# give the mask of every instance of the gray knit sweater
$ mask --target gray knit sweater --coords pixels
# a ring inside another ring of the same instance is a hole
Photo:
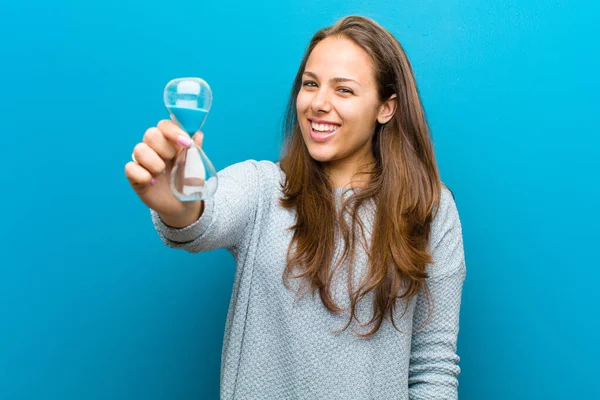
[[[460,220],[453,197],[447,188],[443,188],[439,213],[433,223],[430,249],[435,261],[429,268],[429,303],[423,293],[409,301],[406,307],[398,307],[396,321],[397,331],[388,320],[374,336],[367,339],[357,337],[356,332],[366,332],[355,321],[346,331],[338,332],[348,322],[348,314],[333,314],[324,307],[318,295],[300,295],[285,288],[282,279],[286,256],[292,233],[288,229],[295,221],[295,213],[284,209],[278,204],[284,175],[276,162],[251,160],[232,165],[219,172],[219,185],[213,199],[206,201],[204,214],[196,222],[186,228],[176,229],[166,226],[152,209],[152,219],[159,235],[166,245],[196,253],[224,247],[234,255],[237,265],[223,343],[221,375],[221,398],[225,400],[240,399],[315,399],[323,400],[346,399],[456,399],[459,369],[456,348],[462,287],[466,274]],[[339,306],[349,305],[347,266],[339,269],[334,281],[333,296]],[[364,249],[357,249],[354,268],[356,284],[364,274],[367,260]],[[369,321],[371,296],[359,304],[358,316],[362,323]],[[366,226],[367,239],[370,235],[372,210],[365,209],[361,215]],[[341,189],[335,189],[338,199],[343,195]]]

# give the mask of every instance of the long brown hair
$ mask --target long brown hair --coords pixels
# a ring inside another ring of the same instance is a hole
[[[296,211],[296,216],[284,277],[287,286],[290,277],[305,278],[313,292],[318,290],[322,301],[329,311],[338,312],[343,311],[333,300],[331,288],[334,271],[344,259],[349,261],[350,318],[345,330],[356,317],[357,304],[370,292],[374,293],[372,319],[366,324],[374,326],[364,337],[375,334],[388,314],[395,328],[394,315],[398,300],[408,300],[426,286],[426,265],[433,261],[427,250],[430,234],[430,227],[440,199],[441,183],[428,127],[410,63],[402,47],[395,37],[374,21],[360,16],[351,16],[342,19],[332,26],[318,31],[310,41],[294,81],[285,116],[284,131],[286,141],[280,164],[286,175],[281,202],[283,207]],[[343,199],[341,212],[337,211],[331,183],[321,164],[311,157],[302,138],[296,110],[296,99],[301,87],[303,73],[309,56],[316,45],[331,35],[352,40],[372,57],[380,102],[387,101],[392,95],[397,94],[397,107],[393,118],[384,125],[377,124],[372,147],[375,164],[368,174],[368,184]],[[352,288],[353,264],[358,225],[365,238],[359,208],[370,203],[375,204],[375,209],[370,248],[365,249],[368,256],[368,270],[359,288]],[[336,244],[336,231],[341,233],[344,245],[342,257],[335,268],[331,266]],[[350,227],[345,221],[344,215],[352,216]]]

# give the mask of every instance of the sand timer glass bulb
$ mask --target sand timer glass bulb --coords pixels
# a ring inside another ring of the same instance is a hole
[[[181,201],[190,201],[205,200],[213,196],[217,186],[217,174],[211,162],[202,149],[193,142],[188,148],[181,149],[175,159],[171,174],[171,188],[175,196]],[[208,84],[200,78],[181,78],[170,81],[166,86],[164,92],[165,105],[175,122],[186,132],[191,136],[201,129],[212,104],[212,93]]]

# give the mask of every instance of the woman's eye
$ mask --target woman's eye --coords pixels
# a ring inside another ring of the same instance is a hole
[[[302,86],[307,87],[316,87],[316,83],[312,81],[304,81],[302,85]]]
[[[337,89],[341,92],[347,94],[353,94],[355,93],[351,90],[347,88],[339,88],[341,89]]]

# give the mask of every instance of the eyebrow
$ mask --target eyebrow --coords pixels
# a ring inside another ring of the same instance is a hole
[[[335,77],[329,80],[333,83],[353,82],[361,86],[360,83],[355,80],[348,78],[339,77]],[[312,72],[308,71],[305,71],[304,74],[318,80],[318,78],[316,74]]]

